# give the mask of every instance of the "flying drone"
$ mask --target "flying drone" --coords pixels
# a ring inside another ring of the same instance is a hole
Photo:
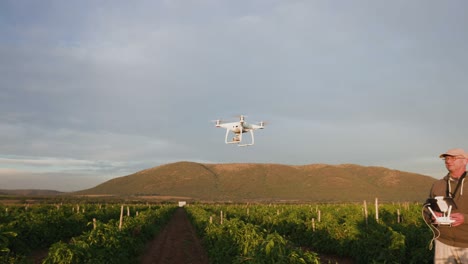
[[[232,122],[224,123],[220,120],[215,120],[216,124],[215,127],[219,127],[227,129],[226,130],[225,143],[228,144],[238,144],[238,146],[249,146],[254,145],[254,135],[253,131],[259,129],[264,129],[265,124],[263,121],[258,124],[250,124],[245,121],[245,116],[241,115],[239,118],[240,120],[236,122]],[[251,141],[248,143],[242,143],[242,134],[250,131],[251,137]],[[234,137],[229,141],[230,134]]]

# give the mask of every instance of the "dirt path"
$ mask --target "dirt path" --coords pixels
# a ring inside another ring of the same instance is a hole
[[[148,243],[145,251],[140,259],[142,264],[209,264],[208,256],[197,235],[195,230],[189,220],[185,209],[181,208],[177,208],[173,216],[169,222],[153,240]],[[332,264],[355,264],[351,259],[332,256],[320,255],[321,263]],[[47,254],[47,250],[39,250],[29,258],[30,262],[37,264],[42,263],[42,261]]]
[[[149,243],[146,250],[141,259],[141,264],[208,264],[209,262],[207,254],[196,234],[195,230],[189,220],[186,211],[182,208],[178,208],[166,227],[151,241]],[[350,259],[326,255],[320,255],[321,263],[340,264],[352,264],[355,262]]]
[[[195,230],[189,220],[186,211],[182,208],[178,208],[166,227],[151,241],[149,243],[146,250],[141,259],[141,264],[208,264],[209,262],[207,254],[196,234]]]

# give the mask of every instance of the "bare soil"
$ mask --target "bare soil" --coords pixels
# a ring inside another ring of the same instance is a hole
[[[189,220],[185,209],[181,208],[177,208],[174,214],[168,223],[155,238],[148,243],[144,252],[140,258],[142,264],[210,264],[208,256],[202,245],[201,241],[198,237],[194,228]],[[345,258],[327,255],[320,255],[320,262],[326,264],[354,264],[353,260]],[[36,251],[29,259],[33,264],[40,264],[47,254],[47,249]]]
[[[141,264],[208,264],[210,263],[206,252],[192,225],[189,220],[186,211],[182,208],[178,208],[168,224],[153,240],[149,242],[145,251],[141,259]],[[353,260],[346,258],[328,255],[320,255],[320,262],[326,264],[354,264]]]
[[[186,211],[182,208],[177,208],[172,218],[167,225],[153,240],[149,242],[145,251],[141,259],[141,264],[209,264],[208,256],[205,250],[202,246],[201,241],[197,236],[196,232],[189,220]]]
[[[328,255],[320,255],[319,253],[320,263],[327,264],[354,264],[354,262],[353,260],[349,258],[336,256]]]

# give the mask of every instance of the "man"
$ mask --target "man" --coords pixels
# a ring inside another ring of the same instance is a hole
[[[436,238],[435,247],[434,264],[445,263],[464,263],[468,264],[468,187],[465,188],[464,184],[466,173],[466,169],[468,162],[468,154],[463,149],[458,148],[451,149],[439,156],[445,161],[445,166],[449,173],[442,179],[435,182],[432,187],[430,193],[431,198],[438,196],[448,197],[452,198],[456,206],[452,211],[450,217],[454,222],[450,225],[438,225],[437,228],[440,232],[440,236]],[[441,212],[435,212],[436,215],[441,216]]]

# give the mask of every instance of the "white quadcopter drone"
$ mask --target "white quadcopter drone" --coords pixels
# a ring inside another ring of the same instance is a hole
[[[264,129],[265,124],[262,120],[258,125],[254,124],[249,124],[244,120],[245,116],[241,114],[239,122],[222,123],[222,120],[215,120],[216,124],[216,127],[226,128],[225,144],[238,144],[238,146],[249,146],[254,145],[254,136],[253,131],[259,129]],[[242,133],[250,132],[251,136],[251,140],[250,143],[242,143]],[[228,139],[230,133],[234,136],[230,142]]]

